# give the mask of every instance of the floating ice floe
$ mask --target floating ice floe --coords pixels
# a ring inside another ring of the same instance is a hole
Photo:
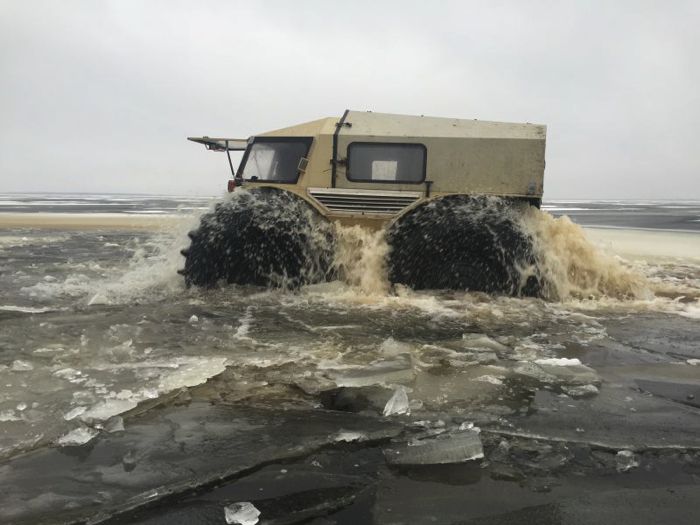
[[[11,366],[11,370],[16,371],[30,371],[34,369],[33,364],[27,361],[16,359],[18,360],[14,360]]]
[[[410,353],[411,346],[407,344],[402,342],[396,341],[392,336],[383,341],[379,348],[382,354],[388,356],[397,356],[401,354],[406,354]]]
[[[479,433],[474,430],[467,430],[462,432],[446,434],[402,444],[385,449],[384,453],[388,463],[396,465],[429,465],[461,463],[485,457]]]
[[[6,410],[0,411],[0,422],[18,421],[22,419],[21,418],[17,416],[14,410],[10,409],[11,410]]]
[[[42,307],[29,307],[9,305],[0,305],[0,311],[4,311],[13,312],[33,314],[36,313],[44,313],[52,311],[52,308]]]
[[[77,406],[65,414],[64,415],[64,419],[69,421],[83,414],[87,409],[87,407],[83,406]]]
[[[568,358],[544,358],[542,359],[536,359],[535,363],[539,365],[560,366],[578,366],[582,365],[579,359],[575,358],[570,359]]]
[[[532,378],[545,383],[556,383],[572,385],[579,385],[600,384],[600,378],[595,370],[580,363],[579,359],[563,359],[538,359],[533,362],[529,361],[522,361],[517,363],[513,370],[514,374]]]
[[[617,453],[615,458],[616,464],[616,469],[620,472],[625,472],[630,470],[639,466],[639,463],[635,455],[632,451],[628,450],[622,450]]]
[[[462,336],[463,343],[467,348],[479,350],[480,349],[486,349],[498,352],[507,352],[510,350],[506,346],[491,338],[484,334],[478,333],[464,333]]]
[[[367,435],[361,432],[353,431],[344,431],[340,430],[335,436],[335,442],[357,442],[367,440]]]
[[[109,433],[120,432],[125,430],[123,418],[119,416],[114,416],[107,421],[104,426],[104,430]]]
[[[193,314],[189,319],[188,321],[190,324],[194,324],[198,322],[199,320],[198,316]]]
[[[579,398],[591,396],[599,394],[599,389],[595,385],[591,384],[586,385],[568,386],[562,387],[563,391],[568,395],[573,398]]]
[[[65,446],[73,446],[82,445],[88,442],[98,435],[98,431],[88,427],[79,427],[58,438],[56,442],[58,445]]]
[[[97,293],[88,301],[88,306],[99,305],[104,305],[109,304],[109,300],[103,294]]]
[[[369,366],[358,367],[353,369],[346,369],[341,372],[329,374],[338,386],[355,387],[374,385],[383,385],[409,382],[415,378],[415,372],[413,366],[412,358],[410,354],[400,354],[391,359],[380,360],[370,364]]]
[[[104,420],[132,409],[136,407],[138,403],[133,399],[105,399],[95,405],[88,410],[81,414],[81,419],[85,421],[98,420]]]
[[[383,415],[386,416],[404,414],[409,414],[410,412],[409,401],[405,387],[398,386],[391,398],[387,402],[383,411]]]
[[[251,502],[238,502],[225,507],[224,510],[226,523],[230,525],[256,525],[259,521],[260,512]]]
[[[485,382],[490,383],[496,385],[502,385],[503,383],[502,379],[499,378],[491,375],[483,375],[478,377],[474,378],[475,381]]]

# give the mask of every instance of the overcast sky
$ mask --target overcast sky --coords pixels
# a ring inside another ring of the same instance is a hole
[[[215,195],[223,191],[228,175],[225,157],[184,140],[190,135],[241,137],[325,116],[339,116],[346,109],[548,124],[545,198],[700,198],[700,1],[501,2],[321,1],[196,1],[0,0],[0,191],[127,192]]]

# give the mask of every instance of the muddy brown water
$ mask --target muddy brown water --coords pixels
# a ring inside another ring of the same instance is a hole
[[[182,262],[178,252],[197,213],[187,210],[155,227],[136,230],[103,223],[84,228],[6,227],[0,233],[0,455],[0,521],[6,523],[225,523],[225,507],[248,501],[258,509],[260,523],[515,523],[696,522],[700,474],[700,260],[694,255],[700,242],[694,233],[584,230],[567,220],[540,214],[528,223],[555,287],[548,299],[521,299],[451,291],[418,292],[389,286],[381,276],[382,240],[363,231],[343,231],[345,280],[310,286],[294,292],[230,286],[208,291],[186,289],[175,272]],[[660,237],[679,249],[661,254],[650,249]]]

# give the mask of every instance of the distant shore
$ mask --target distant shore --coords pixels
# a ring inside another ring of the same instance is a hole
[[[100,229],[98,228],[147,230],[170,224],[176,221],[185,221],[193,219],[190,215],[162,214],[152,214],[96,213],[0,213],[0,228],[78,229]]]
[[[659,260],[674,258],[682,258],[700,261],[700,233],[690,231],[637,229],[633,228],[596,226],[584,226],[590,239],[610,252],[632,259],[637,256]],[[193,215],[160,213],[156,214],[104,213],[14,213],[0,212],[0,229],[28,228],[54,230],[92,230],[96,229],[155,230],[168,227],[180,221],[193,221]]]

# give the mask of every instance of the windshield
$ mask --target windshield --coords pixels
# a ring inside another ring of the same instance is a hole
[[[307,137],[283,138],[266,138],[255,138],[245,155],[241,172],[242,178],[249,181],[262,181],[288,183],[295,183],[299,175],[298,169],[300,160],[307,155],[312,139]]]

